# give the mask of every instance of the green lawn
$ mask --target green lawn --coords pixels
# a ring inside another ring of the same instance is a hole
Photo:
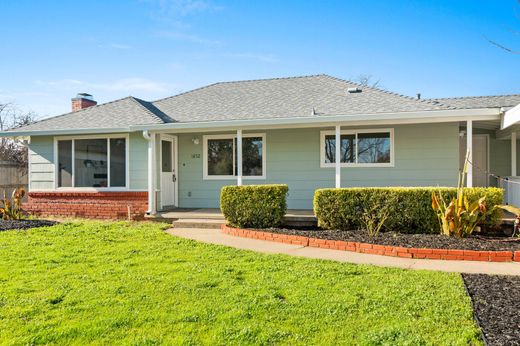
[[[470,303],[459,275],[361,266],[276,255],[266,255],[179,239],[163,232],[164,225],[148,223],[108,223],[79,221],[51,227],[24,231],[0,232],[0,344],[129,344],[133,345],[184,344],[360,344],[368,345],[479,344],[479,331],[473,322]]]

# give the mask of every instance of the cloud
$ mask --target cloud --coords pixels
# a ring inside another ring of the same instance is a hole
[[[81,81],[73,79],[65,79],[53,81],[49,81],[35,80],[36,85],[50,87],[57,89],[75,89],[77,92],[79,88],[85,91],[92,90],[104,92],[125,92],[129,94],[136,93],[164,93],[175,88],[172,84],[150,80],[149,79],[132,77],[134,78],[127,78],[101,83],[96,83]]]
[[[221,55],[226,58],[248,60],[272,63],[278,62],[279,60],[276,55],[270,54],[246,53],[225,53]]]
[[[132,48],[132,46],[126,44],[116,43],[111,43],[109,46],[112,48],[116,49],[127,50]]]
[[[214,4],[213,2],[205,0],[152,0],[151,2],[155,3],[158,7],[161,14],[167,16],[185,16],[199,12],[210,11],[214,11],[222,9],[222,7]]]
[[[217,40],[213,40],[204,38],[197,35],[184,33],[175,31],[160,31],[155,33],[155,36],[174,40],[187,42],[199,44],[207,46],[217,46],[221,44],[221,42]]]

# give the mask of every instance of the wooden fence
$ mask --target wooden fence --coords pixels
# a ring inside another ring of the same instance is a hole
[[[9,195],[15,188],[24,187],[27,191],[28,183],[28,176],[25,169],[13,163],[4,161],[0,161],[0,199],[3,194],[4,190]]]

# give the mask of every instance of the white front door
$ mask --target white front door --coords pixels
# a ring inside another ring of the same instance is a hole
[[[487,187],[489,183],[487,174],[488,168],[488,135],[473,135],[473,154],[472,152],[473,160],[473,186],[478,187]],[[462,170],[466,154],[466,145],[467,141],[466,136],[461,137],[460,144],[460,167]]]
[[[176,142],[174,137],[161,135],[160,148],[160,162],[161,166],[160,173],[161,184],[160,188],[161,204],[161,208],[175,206],[175,192],[177,178],[175,168],[176,156],[175,158],[176,148]]]

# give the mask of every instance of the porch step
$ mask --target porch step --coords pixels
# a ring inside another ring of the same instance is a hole
[[[220,229],[221,224],[224,224],[225,222],[224,218],[220,219],[211,219],[203,218],[195,219],[182,218],[172,222],[174,228],[191,228],[214,229]]]

